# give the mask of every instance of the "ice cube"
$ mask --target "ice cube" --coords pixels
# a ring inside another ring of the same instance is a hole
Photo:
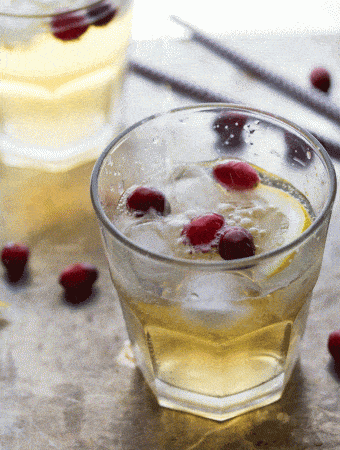
[[[166,187],[167,192],[166,195],[170,202],[173,214],[182,213],[189,210],[196,210],[198,214],[215,211],[220,203],[224,202],[226,197],[226,193],[216,181],[212,177],[207,169],[195,167],[194,171],[190,166],[183,168],[181,173],[178,169],[172,174]]]
[[[161,229],[162,224],[160,224],[157,220],[152,220],[145,222],[140,222],[136,224],[135,223],[125,230],[126,237],[142,248],[154,253],[170,256],[172,256],[172,252],[170,246],[164,238],[162,234]]]
[[[252,281],[238,274],[222,273],[212,273],[208,274],[197,272],[186,277],[177,290],[177,294],[174,300],[179,303],[186,318],[195,321],[204,322],[204,326],[215,327],[232,327],[242,321],[249,320],[253,312],[253,307],[251,303],[243,300],[248,296],[249,291],[255,292],[258,288]]]
[[[140,297],[143,302],[162,302],[165,298],[163,292],[165,290],[174,290],[178,283],[178,277],[181,276],[181,271],[172,266],[138,252],[129,253],[129,266],[131,273],[132,284],[129,289],[134,291],[133,296],[136,298]],[[151,252],[167,256],[173,256],[171,248],[165,239],[162,232],[162,224],[160,220],[150,221],[143,222],[142,218],[139,223],[130,226],[125,232],[126,237],[139,246]]]

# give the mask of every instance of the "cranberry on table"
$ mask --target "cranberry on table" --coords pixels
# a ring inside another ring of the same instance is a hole
[[[97,4],[90,6],[87,12],[89,18],[92,25],[97,26],[103,26],[107,24],[114,18],[118,11],[117,7],[112,4],[109,0],[105,0]]]
[[[340,330],[336,330],[329,334],[328,341],[328,348],[329,352],[333,358],[336,365],[340,367]]]
[[[87,22],[87,17],[84,15],[73,13],[63,13],[53,17],[51,24],[53,35],[57,38],[64,41],[68,41],[77,39],[83,34],[87,31],[89,25]]]
[[[252,235],[248,230],[242,227],[236,226],[232,226],[234,227],[229,227],[225,230],[220,239],[218,249],[220,256],[225,260],[231,260],[254,256],[255,254],[255,247]]]
[[[181,235],[184,239],[183,240],[184,243],[189,244],[193,246],[198,250],[205,251],[209,251],[214,242],[218,236],[218,232],[221,230],[225,223],[224,217],[215,213],[211,213],[194,219],[188,224],[184,226]]]
[[[68,300],[73,303],[79,303],[87,299],[91,294],[93,285],[98,278],[98,270],[94,265],[85,263],[77,263],[68,266],[64,269],[59,278],[59,283],[65,290],[65,295]]]
[[[3,248],[1,252],[1,259],[2,263],[6,269],[8,277],[10,281],[18,281],[22,276],[25,270],[30,254],[28,246],[24,244],[20,243],[7,243]]]
[[[326,93],[327,93],[330,87],[331,83],[331,79],[330,74],[328,70],[322,67],[317,67],[312,70],[312,71],[310,75],[310,80],[312,85],[316,88]]]
[[[168,214],[170,210],[170,206],[164,194],[160,191],[154,188],[141,186],[135,189],[128,197],[126,201],[126,205],[129,210],[133,212],[138,216],[142,216],[151,210],[153,210],[162,215]]]
[[[92,286],[98,277],[98,271],[94,265],[85,263],[77,263],[68,266],[61,274],[59,280],[60,283],[66,290],[78,288],[82,288],[84,286]]]
[[[252,166],[247,163],[243,161],[229,161],[227,162],[216,165],[213,169],[213,175],[216,180],[221,184],[227,188],[240,191],[245,190],[252,189],[256,187],[260,181],[259,176],[257,172]]]

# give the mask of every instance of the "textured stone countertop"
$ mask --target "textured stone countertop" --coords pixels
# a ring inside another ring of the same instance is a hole
[[[321,274],[314,292],[310,314],[301,350],[301,357],[283,398],[274,404],[221,423],[158,407],[131,358],[120,307],[114,296],[95,218],[89,199],[89,179],[92,163],[64,174],[49,174],[0,166],[0,182],[3,240],[25,240],[32,250],[28,277],[13,286],[0,274],[0,298],[10,305],[3,313],[0,323],[0,450],[258,450],[340,449],[340,380],[334,372],[327,348],[327,338],[330,331],[340,327],[340,252],[339,233],[340,205],[337,197]],[[284,116],[307,128],[339,141],[339,126],[276,93],[253,78],[188,41],[133,42],[131,57],[199,83],[246,103]],[[326,65],[334,76],[334,84],[329,95],[340,104],[340,80],[339,39],[335,36],[268,36],[260,37],[241,36],[233,38],[232,44],[303,85],[308,85],[308,72],[314,65]],[[125,126],[155,112],[194,102],[172,92],[168,86],[156,85],[133,74],[128,74],[124,110]],[[81,261],[90,262],[99,267],[100,276],[91,298],[81,306],[71,306],[65,302],[58,281],[59,274],[66,265]],[[340,164],[335,160],[336,169],[339,174]]]

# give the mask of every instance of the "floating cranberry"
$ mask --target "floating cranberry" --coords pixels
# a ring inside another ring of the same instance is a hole
[[[65,13],[54,16],[51,23],[53,35],[57,38],[66,41],[73,40],[78,38],[85,33],[89,25],[86,16],[80,14],[72,13]]]
[[[19,280],[22,276],[25,270],[26,265],[28,261],[30,252],[28,246],[24,244],[18,243],[7,243],[3,248],[1,254],[1,259],[2,263],[6,269],[8,278],[9,280],[14,282]]]
[[[210,250],[212,246],[217,245],[218,233],[224,225],[225,222],[223,216],[215,213],[211,213],[194,219],[188,224],[184,226],[181,235],[184,237],[183,242],[190,245],[194,246],[198,250],[205,252]]]
[[[317,67],[312,70],[312,71],[310,75],[310,80],[312,85],[316,88],[326,93],[327,93],[330,87],[331,83],[331,79],[330,74],[327,69],[326,69],[322,67]]]
[[[128,197],[126,203],[128,209],[134,212],[137,216],[141,216],[148,212],[148,211],[153,210],[162,215],[168,214],[170,210],[170,206],[165,196],[162,192],[158,190],[153,188],[145,187],[142,186],[135,189]]]
[[[226,260],[231,260],[243,258],[253,256],[255,255],[255,247],[252,235],[248,230],[238,226],[234,226],[232,227],[228,227],[222,235],[219,241],[218,251],[221,257]]]
[[[336,330],[338,331],[334,331],[329,335],[328,340],[328,349],[330,353],[333,358],[336,365],[340,367],[340,330]]]
[[[213,168],[213,174],[216,180],[224,186],[231,189],[238,190],[246,190],[255,188],[260,181],[259,176],[256,170],[251,166],[247,163],[242,161],[231,161],[219,164]]]
[[[109,0],[105,0],[97,4],[93,5],[89,8],[87,13],[91,23],[96,26],[103,26],[107,24],[114,18],[118,11],[117,7],[113,5]]]
[[[221,139],[223,141],[229,144],[235,144],[240,142],[241,135],[242,131],[247,119],[245,115],[238,114],[233,112],[227,112],[229,113],[224,113],[217,117],[213,124],[213,129],[217,132]]]
[[[91,295],[92,291],[92,287],[98,277],[98,271],[95,266],[91,264],[81,263],[76,263],[78,264],[73,264],[64,269],[59,278],[59,282],[65,290],[66,299],[72,303],[79,303],[87,299]]]

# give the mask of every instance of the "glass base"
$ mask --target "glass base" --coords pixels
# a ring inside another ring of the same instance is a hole
[[[243,392],[225,397],[215,397],[203,395],[180,389],[156,379],[151,388],[161,406],[190,413],[218,421],[224,421],[228,419],[272,403],[280,399],[282,395],[285,385],[285,373],[281,374],[259,386]]]
[[[287,383],[290,378],[298,357],[298,346],[296,341],[283,365],[283,361],[273,357],[269,359],[270,367],[268,365],[268,358],[261,357],[260,361],[266,361],[267,377],[261,381],[259,377],[254,378],[256,371],[252,380],[248,377],[248,388],[241,388],[242,382],[238,386],[238,391],[234,385],[234,392],[230,388],[228,394],[224,384],[226,394],[218,394],[200,393],[173,384],[157,376],[153,368],[152,359],[147,351],[142,352],[138,345],[131,345],[135,358],[136,366],[140,369],[146,382],[152,391],[160,406],[193,414],[218,421],[223,421],[261,407],[268,405],[277,401],[281,398]],[[215,380],[211,379],[210,386],[215,386],[218,381],[218,376]],[[193,376],[193,383],[185,383],[190,387],[195,382],[195,376]],[[240,375],[247,373],[240,367]],[[232,378],[237,376],[237,372],[232,374]],[[271,373],[269,376],[269,368]]]

